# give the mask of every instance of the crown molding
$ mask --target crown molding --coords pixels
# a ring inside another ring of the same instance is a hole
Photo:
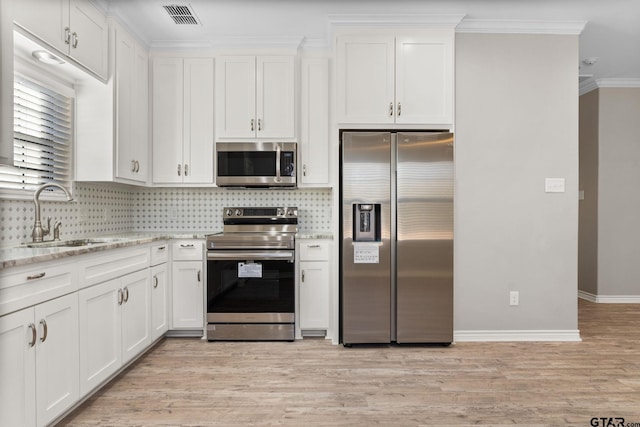
[[[598,88],[598,86],[595,80],[591,79],[579,84],[579,96],[581,96],[594,90]]]
[[[603,78],[594,80],[599,88],[640,88],[640,78]]]
[[[465,15],[463,14],[372,14],[341,14],[337,15],[329,15],[328,18],[329,27],[333,29],[344,28],[356,28],[360,27],[377,28],[408,27],[414,27],[416,26],[434,28],[454,28],[461,22]]]
[[[186,49],[195,50],[218,49],[222,48],[243,49],[270,48],[297,51],[303,43],[304,37],[300,36],[272,36],[268,37],[254,36],[243,36],[239,37],[231,36],[226,36],[210,40],[181,40],[177,41],[169,40],[154,40],[150,46],[152,50],[169,50]]]
[[[600,79],[591,79],[580,84],[579,89],[579,95],[583,95],[592,91],[596,89],[603,88],[640,88],[640,78],[602,78]]]
[[[543,34],[566,35],[580,35],[586,26],[587,21],[549,21],[527,20],[496,20],[474,19],[464,19],[456,28],[456,32],[461,33],[491,33],[514,34]]]

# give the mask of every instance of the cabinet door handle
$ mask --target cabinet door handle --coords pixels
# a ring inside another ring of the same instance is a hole
[[[181,166],[179,163],[177,167],[177,172],[178,176],[181,176]]]
[[[394,106],[393,108],[393,102],[390,102],[389,105],[389,116],[392,117],[393,115]]]
[[[260,119],[257,120],[258,126],[258,131],[261,131],[262,129],[262,120]]]
[[[185,164],[184,167],[184,176],[188,176],[188,164]]]
[[[33,280],[43,278],[46,274],[46,272],[43,272],[38,274],[27,276],[27,280]]]
[[[30,348],[35,346],[37,339],[37,335],[36,326],[32,323],[31,322],[28,326],[28,327],[31,331],[31,341],[29,342],[29,346]]]
[[[303,176],[306,176],[306,164],[303,164]]]
[[[73,48],[77,48],[78,44],[78,36],[76,32],[73,32],[72,35],[73,43],[72,41],[72,46]]]
[[[139,173],[140,168],[140,164],[139,161],[136,160],[135,162],[136,166],[136,168],[135,172],[138,173]]]
[[[301,272],[301,281],[304,282],[305,280],[305,272],[303,269]]]
[[[129,298],[129,292],[128,287],[125,287],[124,290],[124,303],[127,303]]]
[[[397,107],[397,116],[400,117],[401,115],[401,104],[402,103],[398,102]]]
[[[122,305],[123,303],[124,297],[122,289],[118,289],[118,305]]]
[[[201,282],[201,270],[198,270],[197,275],[197,281],[200,282]]]
[[[40,321],[40,325],[42,325],[43,329],[43,334],[41,338],[40,339],[40,340],[43,344],[47,338],[48,334],[48,327],[45,319],[41,319]]]
[[[157,275],[154,275],[154,289],[158,287],[158,279]]]
[[[253,117],[250,121],[250,130],[253,131],[254,131],[254,121]]]
[[[135,160],[132,160],[131,163],[131,172],[134,173],[135,173],[136,169]]]
[[[70,29],[69,27],[65,27],[64,31],[65,33],[65,40],[64,38],[65,44],[69,45],[70,43],[70,36],[71,38]]]

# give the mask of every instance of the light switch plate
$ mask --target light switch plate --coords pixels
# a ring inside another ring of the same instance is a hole
[[[545,178],[545,193],[565,193],[565,178]]]

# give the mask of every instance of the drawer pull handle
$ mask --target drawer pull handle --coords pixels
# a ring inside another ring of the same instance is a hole
[[[31,322],[28,326],[28,327],[31,331],[31,340],[29,343],[29,347],[34,347],[36,343],[37,339],[37,335],[36,326],[32,323]]]
[[[157,250],[165,250],[166,248],[166,246],[162,246],[157,248],[159,249]]]
[[[194,244],[181,244],[180,247],[183,248],[193,248],[195,247]]]
[[[43,272],[38,274],[27,276],[27,280],[33,280],[43,278],[46,274],[46,272]]]
[[[311,245],[311,244],[306,246],[309,248],[320,248],[320,245],[318,244],[313,244]]]
[[[48,332],[48,327],[46,322],[45,319],[41,319],[39,324],[43,326],[43,334],[41,338],[40,339],[40,340],[43,344],[47,338]]]

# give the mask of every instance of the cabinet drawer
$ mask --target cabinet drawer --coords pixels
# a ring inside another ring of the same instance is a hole
[[[314,241],[300,241],[299,246],[300,253],[299,256],[300,261],[327,261],[329,258],[329,242],[321,242],[313,240]]]
[[[150,251],[148,247],[109,251],[106,255],[92,256],[85,259],[80,263],[79,279],[80,281],[80,288],[84,288],[99,283],[136,271],[146,268],[150,266]]]
[[[151,264],[152,266],[168,262],[168,257],[169,247],[167,242],[163,242],[162,244],[158,244],[151,246]]]
[[[179,261],[202,260],[203,256],[204,242],[200,240],[179,240],[172,243],[172,261]]]
[[[0,316],[33,305],[70,293],[78,290],[78,272],[73,263],[57,264],[53,262],[46,262],[34,266],[10,268],[0,273]]]

